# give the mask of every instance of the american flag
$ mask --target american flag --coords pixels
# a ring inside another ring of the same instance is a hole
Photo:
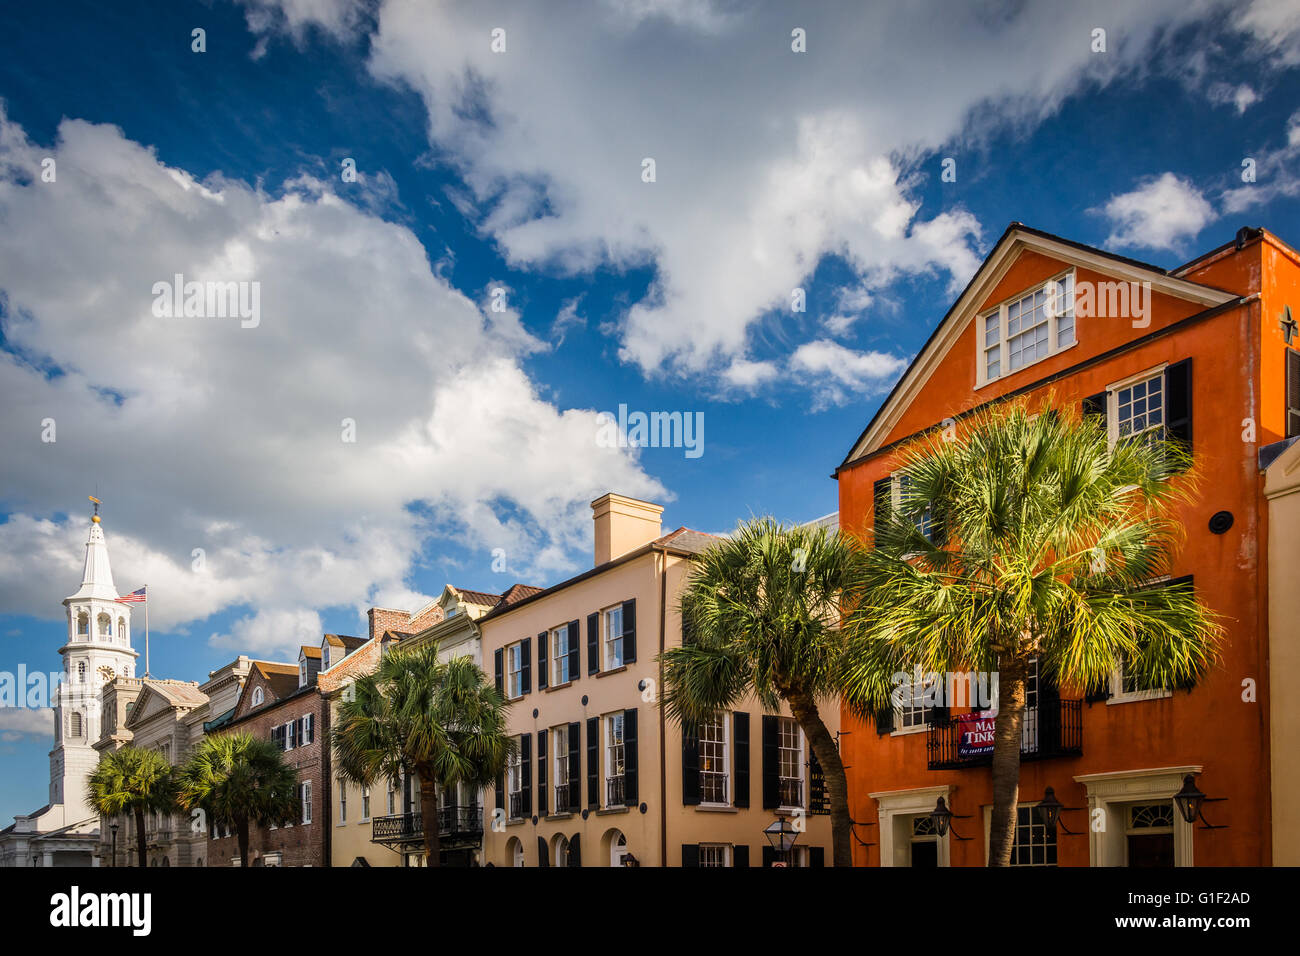
[[[117,603],[131,604],[138,603],[145,603],[147,599],[146,591],[148,586],[136,590],[128,594],[115,599]]]

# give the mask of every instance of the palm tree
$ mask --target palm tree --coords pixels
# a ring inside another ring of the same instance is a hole
[[[147,847],[145,825],[145,813],[173,813],[177,807],[173,769],[160,751],[127,745],[115,751],[104,752],[98,765],[87,781],[87,798],[89,806],[102,817],[113,817],[129,813],[134,817],[137,843],[138,866],[147,867]]]
[[[735,533],[698,556],[681,599],[683,643],[662,653],[664,688],[662,705],[672,721],[688,729],[753,693],[767,711],[776,712],[784,701],[803,731],[824,774],[830,804],[833,842],[833,866],[852,866],[847,781],[836,743],[820,715],[819,704],[837,707],[843,644],[839,629],[841,592],[852,565],[854,547],[837,533],[805,526],[785,527],[768,517],[742,524]]]
[[[436,645],[427,644],[411,649],[395,649],[384,656],[375,672],[358,679],[340,704],[332,740],[341,776],[365,787],[380,779],[396,780],[404,774],[419,781],[421,814],[427,866],[439,866],[439,791],[452,792],[463,783],[477,791],[497,779],[515,751],[515,741],[506,732],[507,702],[468,656],[439,661]]]
[[[846,597],[850,663],[846,673],[846,701],[861,713],[888,705],[896,676],[919,668],[926,675],[972,669],[999,675],[992,769],[993,795],[989,865],[1009,866],[1014,837],[1027,674],[1035,657],[1042,679],[1079,689],[1101,686],[1119,665],[1145,685],[1175,687],[1196,680],[1215,660],[1220,627],[1187,587],[1153,587],[1168,571],[1180,528],[1173,511],[1193,493],[1189,453],[1178,443],[1152,431],[1111,444],[1098,419],[1070,420],[1051,408],[1051,399],[1033,411],[1023,402],[971,415],[961,434],[931,435],[900,451],[899,507],[879,502],[873,549],[863,551]]]
[[[297,794],[298,773],[284,761],[282,753],[272,741],[241,732],[203,738],[179,773],[180,798],[183,808],[203,810],[211,824],[231,827],[236,831],[242,867],[249,867],[249,825],[278,826],[293,822],[301,812]]]

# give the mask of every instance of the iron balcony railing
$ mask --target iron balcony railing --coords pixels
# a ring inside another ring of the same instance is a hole
[[[625,778],[622,774],[606,779],[606,807],[620,807],[625,805]]]
[[[478,804],[444,806],[439,808],[439,838],[452,841],[481,838],[483,831],[482,809]],[[405,813],[373,818],[372,823],[372,842],[389,844],[422,842],[424,838],[422,813]]]
[[[1063,700],[1026,709],[1022,728],[1021,761],[1082,755],[1082,700]],[[990,765],[992,760],[991,745],[980,746],[968,739],[963,747],[962,736],[970,730],[970,724],[961,719],[964,715],[954,715],[939,723],[933,723],[928,727],[927,764],[930,770],[957,769]]]
[[[509,815],[511,819],[519,819],[523,817],[523,795],[522,791],[517,791],[509,793]]]

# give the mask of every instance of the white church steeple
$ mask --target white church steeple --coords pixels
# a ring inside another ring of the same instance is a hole
[[[97,764],[99,755],[93,746],[101,734],[103,685],[117,677],[134,677],[136,657],[130,638],[131,606],[116,602],[119,596],[113,582],[106,540],[98,513],[99,503],[94,497],[95,509],[88,535],[81,588],[63,601],[67,614],[67,639],[59,651],[63,659],[64,678],[55,703],[56,730],[55,747],[50,756],[50,804],[63,804],[68,822],[91,815],[85,803],[85,780]]]

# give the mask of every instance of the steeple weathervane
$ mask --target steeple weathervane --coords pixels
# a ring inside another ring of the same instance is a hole
[[[88,496],[89,500],[94,503],[94,513],[91,518],[92,522],[98,524],[101,520],[99,514],[99,508],[101,503],[101,500],[94,496]]]

